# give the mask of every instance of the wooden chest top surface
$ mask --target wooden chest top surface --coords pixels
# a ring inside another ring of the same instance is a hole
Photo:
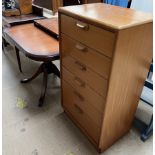
[[[106,4],[102,3],[95,3],[93,4],[86,4],[82,5],[74,6],[63,7],[59,8],[59,12],[62,13],[64,13],[76,18],[85,18],[85,20],[95,23],[100,24],[98,25],[103,25],[112,29],[118,30],[123,29],[134,26],[152,22],[152,15],[147,13],[145,13],[131,9],[125,8],[120,7]]]

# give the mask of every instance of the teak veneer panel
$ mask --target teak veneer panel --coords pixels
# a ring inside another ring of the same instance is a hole
[[[142,90],[149,68],[152,59],[153,49],[153,27],[152,23],[150,23],[120,31],[118,34],[113,61],[107,97],[103,122],[102,135],[100,141],[100,147],[103,151],[108,147],[124,134],[130,130],[134,116]]]
[[[103,113],[103,110],[101,109],[104,109],[105,103],[105,98],[104,98],[99,95],[89,87],[85,81],[81,80],[80,76],[77,76],[68,71],[65,67],[62,67],[63,80],[67,81],[80,95],[82,95],[86,101],[90,103],[91,106],[95,108],[95,109],[101,113]],[[79,85],[81,84],[77,81],[79,78],[79,81],[83,82],[84,85]]]
[[[106,79],[108,79],[110,73],[111,63],[111,59],[101,54],[90,48],[86,46],[80,42],[76,41],[69,37],[63,34],[62,33],[63,45],[62,43],[62,48],[63,58],[65,59],[69,55],[73,57],[78,61],[85,66],[85,65],[89,67],[94,71],[96,72],[101,76]],[[87,72],[87,67],[86,70]]]
[[[109,31],[104,30],[94,26],[90,24],[84,23],[79,20],[77,20],[73,18],[69,17],[65,15],[61,15],[61,24],[62,22],[61,29],[62,33],[66,34],[78,41],[81,42],[90,47],[96,49],[100,52],[104,54],[109,57],[112,57],[112,53],[115,40],[115,34]],[[80,28],[76,25],[78,24],[83,25],[87,28],[83,29]],[[105,44],[99,44],[101,43],[97,41],[100,40]]]
[[[74,108],[76,108],[77,112],[81,113],[81,114],[85,113],[94,123],[95,125],[96,123],[96,128],[99,127],[100,129],[101,125],[102,117],[102,113],[98,112],[97,109],[92,106],[85,98],[82,94],[75,89],[69,84],[67,85],[69,86],[65,86],[69,88],[68,89],[67,88],[65,92],[66,94],[68,93],[67,97],[65,94],[65,96],[68,104],[72,103],[75,105],[73,106],[78,106]],[[71,97],[68,97],[69,96]]]
[[[142,90],[149,68],[152,59],[153,45],[153,27],[152,19],[151,15],[140,12],[137,11],[104,4],[91,4],[86,5],[67,7],[59,9],[60,47],[61,71],[62,105],[69,116],[86,135],[90,141],[94,144],[99,152],[101,152],[105,150],[130,130],[138,104]],[[82,103],[72,95],[71,94],[73,88],[87,101],[89,110],[83,107],[83,111],[90,119],[93,113],[94,115],[93,122],[101,126],[95,130],[91,127],[87,121],[85,123],[72,109],[73,102],[71,102],[69,98],[74,98],[75,101],[80,108]],[[77,21],[83,26],[87,25],[91,28],[89,33],[82,29],[79,31],[76,27]],[[82,64],[81,68],[77,68],[74,62],[78,60]],[[77,43],[79,49],[84,49],[81,47],[86,47],[87,52],[82,52],[76,49]],[[90,41],[95,35],[91,32],[96,32],[94,40],[95,40],[95,44],[91,44]],[[103,74],[102,70],[107,67],[108,74]],[[86,129],[83,125],[78,125],[82,122],[90,127]],[[100,125],[99,117],[98,112],[102,115],[102,120]],[[65,87],[69,87],[69,85],[72,87],[65,92]],[[109,42],[105,39],[108,35]],[[95,111],[90,108],[91,105],[95,110]],[[77,77],[80,82],[76,82]],[[107,59],[110,62],[108,66]],[[85,72],[80,69],[86,69]],[[109,75],[105,77],[100,75]],[[102,34],[103,41],[100,36]],[[82,68],[84,64],[86,68]],[[65,86],[63,80],[66,81]],[[99,87],[100,85],[106,88]],[[104,48],[98,48],[102,46]],[[100,60],[98,57],[100,54]],[[105,92],[103,96],[102,92]],[[96,116],[94,113],[96,110]],[[106,45],[111,45],[111,47]]]
[[[105,98],[106,98],[108,85],[108,80],[107,80],[103,78],[97,74],[93,74],[95,73],[90,69],[84,64],[84,65],[86,69],[86,70],[81,69],[79,65],[75,63],[79,63],[81,64],[80,62],[70,56],[68,56],[63,58],[62,59],[62,65],[68,70],[75,75],[79,76],[82,81],[86,82],[89,86],[90,87],[96,92]]]
[[[73,117],[82,127],[93,140],[96,143],[98,143],[100,135],[100,131],[101,127],[96,124],[97,123],[93,121],[92,118],[87,115],[84,111],[85,110],[82,110],[77,103],[78,102],[74,100],[76,99],[71,98],[73,94],[73,88],[68,84],[66,83],[68,82],[63,81],[62,84],[63,82],[63,87],[64,91],[63,92],[63,96],[65,96],[64,98],[64,102],[68,104],[64,104],[64,108],[66,108],[68,113],[69,111],[70,113]]]
[[[96,3],[92,4],[87,4],[76,6],[60,7],[59,10],[62,14],[67,14],[72,17],[78,19],[83,20],[92,24],[107,28],[111,29],[113,31],[124,29],[129,27],[143,24],[147,23],[152,22],[152,16],[151,14],[138,11],[132,9],[124,8],[118,6],[114,6],[109,4],[99,3]]]

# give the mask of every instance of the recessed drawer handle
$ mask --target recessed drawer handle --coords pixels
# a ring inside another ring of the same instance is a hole
[[[84,101],[84,97],[76,91],[74,91],[74,93],[77,97],[78,95],[78,98],[82,101]]]
[[[79,66],[82,71],[86,71],[86,66],[79,62],[80,61],[75,61],[75,64]]]
[[[80,78],[76,77],[74,78],[76,79],[74,79],[79,86],[84,87],[85,87],[85,82],[83,82]]]
[[[84,45],[77,43],[75,47],[79,50],[85,52],[86,52],[86,47]]]
[[[77,22],[76,25],[77,27],[84,30],[88,30],[89,27],[88,24],[83,23],[81,22]]]
[[[74,104],[74,106],[79,113],[82,114],[83,114],[83,110],[76,104]]]

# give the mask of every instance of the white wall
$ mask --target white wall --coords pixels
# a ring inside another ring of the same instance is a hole
[[[138,10],[146,12],[153,13],[153,0],[132,0],[131,7],[132,8],[136,10]]]

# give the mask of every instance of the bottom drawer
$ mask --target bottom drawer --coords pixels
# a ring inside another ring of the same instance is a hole
[[[79,124],[93,140],[94,141],[97,143],[99,142],[100,130],[100,128],[101,124],[99,127],[98,123],[94,122],[76,102],[76,99],[74,99],[74,93],[73,95],[74,90],[71,85],[64,81],[62,81],[62,85],[63,91],[62,90],[63,100],[63,107],[72,115],[73,119],[74,120],[79,123]]]

